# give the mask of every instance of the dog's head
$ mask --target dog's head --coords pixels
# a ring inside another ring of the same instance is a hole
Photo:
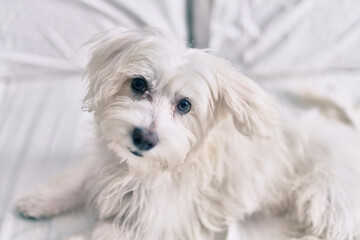
[[[84,75],[88,82],[88,87],[84,102],[84,106],[91,111],[95,111],[95,118],[98,125],[100,134],[114,152],[130,165],[134,167],[145,167],[154,166],[165,168],[182,164],[191,150],[200,148],[209,131],[221,121],[231,114],[236,128],[240,133],[249,136],[266,137],[270,135],[276,116],[273,107],[273,100],[252,81],[236,72],[229,63],[222,59],[213,56],[202,50],[186,48],[184,43],[176,40],[157,29],[151,28],[145,28],[136,30],[114,30],[95,37],[92,54]]]

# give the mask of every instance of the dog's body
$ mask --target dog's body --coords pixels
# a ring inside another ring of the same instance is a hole
[[[353,240],[360,236],[359,166],[355,163],[359,155],[356,149],[347,148],[340,137],[332,137],[346,134],[347,141],[360,142],[357,136],[345,127],[339,133],[327,132],[321,120],[295,118],[280,122],[279,127],[276,106],[271,98],[249,79],[237,73],[224,61],[199,50],[187,49],[181,44],[158,30],[149,28],[131,31],[110,32],[96,39],[97,43],[86,72],[89,83],[85,104],[90,110],[94,110],[97,129],[97,138],[90,161],[79,168],[71,170],[48,185],[43,186],[18,201],[17,207],[24,215],[34,217],[49,217],[87,202],[99,210],[99,223],[92,231],[78,236],[73,239],[170,240],[210,240],[214,233],[227,228],[230,223],[259,212],[282,214],[303,227],[303,235],[320,239]]]

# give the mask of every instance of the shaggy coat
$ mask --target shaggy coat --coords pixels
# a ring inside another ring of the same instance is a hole
[[[213,238],[214,233],[225,229],[236,220],[246,221],[246,217],[257,213],[280,214],[301,226],[300,239],[359,240],[360,214],[358,150],[345,145],[343,140],[360,143],[359,138],[344,126],[339,132],[329,131],[332,123],[326,123],[317,115],[302,118],[294,114],[282,114],[288,117],[279,121],[278,107],[273,99],[251,80],[235,71],[227,61],[213,56],[206,51],[186,48],[185,44],[154,28],[146,28],[135,30],[118,29],[98,35],[91,41],[94,46],[84,75],[88,85],[83,108],[94,112],[96,127],[96,139],[86,162],[79,167],[71,169],[51,182],[24,196],[17,203],[17,208],[23,215],[33,217],[49,217],[76,207],[86,202],[98,211],[99,221],[92,230],[68,239],[118,240],[208,240]],[[149,150],[138,149],[132,138],[132,132],[138,126],[158,134],[158,144]],[[140,78],[145,82],[146,89],[142,93],[134,92],[133,81]],[[184,99],[192,105],[188,113],[182,112],[179,103]]]

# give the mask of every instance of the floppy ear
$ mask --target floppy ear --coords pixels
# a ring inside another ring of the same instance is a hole
[[[217,63],[217,76],[222,100],[228,110],[232,115],[234,124],[237,130],[243,134],[250,137],[256,136],[266,138],[271,136],[274,128],[278,121],[277,105],[275,103],[274,99],[262,89],[252,80],[247,77],[242,75],[235,70],[228,62],[219,60],[221,61]]]
[[[83,101],[82,110],[93,111],[102,103],[105,102],[117,93],[123,82],[119,76],[121,73],[125,58],[126,53],[124,52],[129,50],[133,41],[132,41],[129,33],[130,32],[123,28],[118,28],[102,33],[96,35],[86,43],[92,45],[90,54],[90,58],[84,71],[83,78],[86,82],[87,86],[86,90],[86,94]]]

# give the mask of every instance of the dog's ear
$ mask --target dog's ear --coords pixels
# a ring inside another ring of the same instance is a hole
[[[229,63],[224,60],[217,59],[215,68],[217,72],[216,74],[220,92],[221,99],[226,108],[232,115],[234,124],[237,130],[243,134],[250,137],[257,137],[266,138],[271,137],[274,127],[278,121],[278,108],[273,98],[262,89],[252,80],[236,71]]]
[[[87,87],[86,90],[86,94],[83,101],[82,109],[88,111],[94,111],[101,103],[105,102],[117,93],[123,83],[119,77],[122,70],[121,66],[124,62],[126,51],[129,51],[132,41],[128,30],[122,28],[118,28],[102,33],[98,34],[83,45],[91,45],[90,57],[84,72],[83,78],[86,82]]]

